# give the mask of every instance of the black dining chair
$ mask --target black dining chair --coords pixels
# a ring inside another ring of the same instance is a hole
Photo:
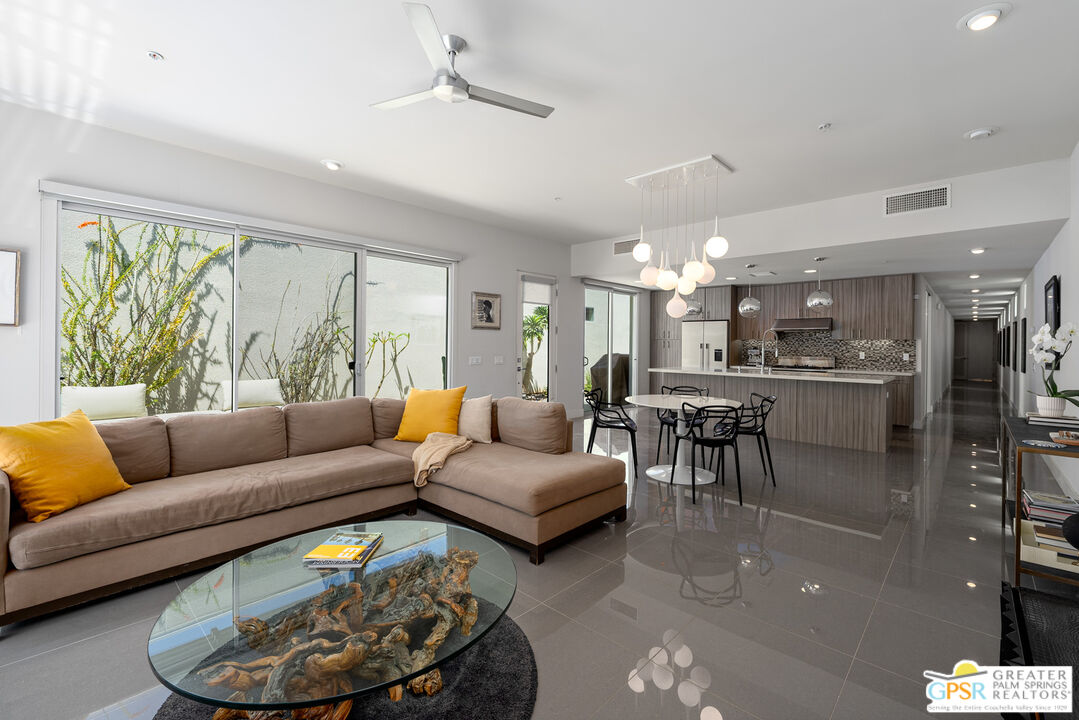
[[[692,502],[696,503],[696,489],[695,474],[697,466],[696,460],[698,447],[712,450],[713,457],[716,450],[720,451],[720,473],[721,481],[725,486],[725,449],[733,446],[740,503],[742,505],[742,493],[740,471],[740,461],[737,443],[740,414],[738,409],[724,405],[714,405],[697,407],[685,402],[681,410],[689,420],[685,434],[674,432],[675,442],[674,453],[676,457],[678,444],[681,440],[688,440],[692,445],[690,454],[691,470]],[[671,475],[673,483],[674,471],[673,464]]]
[[[604,402],[601,390],[597,389],[584,393],[585,399],[593,414],[593,420],[586,452],[591,453],[598,429],[626,430],[629,434],[634,468],[634,477],[638,477],[638,467],[636,437],[637,425],[628,415],[621,405]]]
[[[766,429],[767,419],[777,399],[775,395],[765,396],[758,393],[751,393],[751,406],[742,408],[739,425],[739,434],[755,436],[757,441],[762,467],[766,476],[770,475],[774,486],[776,486],[775,474]],[[767,453],[767,464],[764,462]]]
[[[661,425],[657,445],[656,464],[660,463],[660,454],[665,436],[667,440],[668,454],[671,450],[671,434],[676,430],[678,418],[674,410],[656,409],[657,417]],[[677,395],[688,397],[703,397],[706,393],[705,389],[684,385],[682,386],[661,386],[661,394]]]

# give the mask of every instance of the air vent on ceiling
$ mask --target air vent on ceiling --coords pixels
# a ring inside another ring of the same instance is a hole
[[[950,185],[938,186],[884,196],[884,216],[946,207],[950,207]]]
[[[633,248],[639,240],[635,238],[630,240],[615,241],[613,244],[613,254],[616,255],[628,254],[632,252]]]
[[[776,275],[776,273],[772,271],[759,271],[755,272],[748,273],[753,277],[771,277]]]

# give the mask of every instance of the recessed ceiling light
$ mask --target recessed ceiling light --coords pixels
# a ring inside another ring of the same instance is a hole
[[[729,276],[725,278],[725,279],[729,281],[732,281],[737,279],[737,277],[733,276]]]
[[[147,53],[148,58],[154,61],[165,61],[165,56],[159,52],[150,49]]]
[[[1012,6],[1008,3],[1004,2],[985,5],[969,12],[958,20],[956,24],[956,29],[980,32],[993,26],[1011,10]]]
[[[966,26],[973,31],[981,31],[987,29],[996,23],[1000,17],[1000,12],[995,10],[980,13],[967,21]]]
[[[997,132],[997,128],[991,127],[981,127],[965,132],[963,138],[969,140],[983,140],[992,136]]]
[[[813,274],[817,272],[817,270],[815,269],[805,269],[803,272],[807,274]]]
[[[970,274],[969,277],[971,279],[978,279],[981,277],[980,274]]]
[[[973,589],[977,587],[976,583],[971,581],[967,581],[969,582],[966,582],[966,586]]]
[[[829,122],[824,122],[817,125],[817,130],[821,132],[826,132],[830,130],[833,125]]]
[[[972,298],[972,303],[979,303],[981,299],[975,298],[973,300]]]
[[[976,248],[971,248],[970,252],[973,254],[979,255],[984,253],[985,252],[985,248],[981,247],[974,247]]]
[[[320,162],[325,168],[331,171],[337,171],[343,168],[343,164],[341,162],[331,159],[324,159]]]
[[[981,292],[980,289],[974,288],[976,289],[972,289],[971,292],[972,294],[976,294]]]

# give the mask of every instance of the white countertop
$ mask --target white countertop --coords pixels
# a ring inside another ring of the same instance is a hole
[[[898,377],[912,377],[917,374],[913,372],[901,371],[867,370],[828,368],[827,372],[842,374],[877,375],[886,375]],[[737,373],[739,367],[742,373],[749,372],[760,372],[759,366],[753,366],[737,365],[729,368]]]
[[[898,373],[878,374],[853,371],[827,371],[827,375],[804,372],[777,371],[761,373],[759,368],[743,368],[740,373],[735,367],[723,372],[677,367],[665,367],[663,368],[649,368],[649,372],[656,373],[683,374],[687,375],[743,377],[747,379],[755,379],[763,377],[773,379],[819,382],[882,385],[894,382]]]

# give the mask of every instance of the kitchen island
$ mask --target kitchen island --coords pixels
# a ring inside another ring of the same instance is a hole
[[[705,388],[708,395],[731,398],[749,405],[751,392],[777,396],[777,402],[768,420],[768,437],[882,453],[888,449],[895,417],[895,375],[871,373],[841,372],[766,371],[762,374],[759,368],[738,367],[718,372],[679,367],[649,368],[654,377],[655,393],[661,386],[689,385]]]

